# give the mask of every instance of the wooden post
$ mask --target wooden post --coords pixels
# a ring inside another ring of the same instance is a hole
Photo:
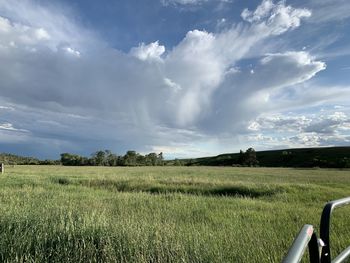
[[[4,174],[4,163],[1,163],[0,168],[0,173],[3,174]]]

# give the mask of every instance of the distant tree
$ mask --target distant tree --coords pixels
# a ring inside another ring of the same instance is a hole
[[[79,155],[67,153],[63,153],[61,154],[61,158],[60,160],[62,165],[71,166],[76,166],[87,165],[88,163],[88,159]]]
[[[238,163],[241,165],[250,166],[255,166],[259,164],[258,159],[257,161],[256,153],[254,149],[255,148],[248,148],[244,153],[241,149],[240,151],[238,159]]]
[[[157,161],[157,165],[159,165],[163,166],[164,165],[164,161],[163,152],[160,152],[158,155]]]
[[[249,166],[254,166],[259,164],[257,163],[259,163],[257,159],[255,150],[252,148],[248,148],[245,153],[245,159],[244,163]]]
[[[189,159],[189,161],[188,159],[185,165],[188,166],[193,166],[195,164],[193,159]]]
[[[96,152],[95,152],[92,157],[93,161],[94,159],[94,164],[97,166],[104,166],[106,163],[106,152],[101,150]]]
[[[106,162],[108,166],[117,166],[118,164],[118,160],[119,156],[115,154],[111,153],[109,153],[106,157]]]
[[[183,162],[181,160],[177,159],[175,159],[174,162],[174,166],[183,166]]]
[[[138,153],[136,155],[136,164],[137,166],[141,166],[145,165],[145,156],[142,155]]]
[[[67,153],[63,153],[59,156],[61,156],[60,160],[61,160],[62,165],[71,165],[71,159],[72,161],[71,154]]]
[[[136,166],[137,164],[137,155],[136,151],[132,151],[130,150],[124,155],[123,159],[124,165],[129,166]]]
[[[155,153],[150,153],[146,155],[145,156],[145,165],[152,166],[156,166],[158,162],[158,155]]]
[[[117,166],[125,166],[124,161],[124,157],[122,156],[117,156]]]

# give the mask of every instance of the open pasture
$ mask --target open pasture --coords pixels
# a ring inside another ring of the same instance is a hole
[[[51,166],[18,166],[6,168],[6,173],[0,176],[0,262],[280,262],[301,227],[306,223],[318,226],[323,205],[330,200],[350,196],[350,170],[259,168],[204,167],[73,167]],[[350,244],[350,209],[345,207],[336,211],[334,216],[331,240],[335,253]]]

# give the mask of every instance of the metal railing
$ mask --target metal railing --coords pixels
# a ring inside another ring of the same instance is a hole
[[[287,254],[281,263],[296,263],[300,262],[308,246],[309,253],[310,263],[341,263],[350,258],[350,246],[348,247],[332,260],[331,254],[330,231],[331,214],[335,208],[350,204],[350,197],[345,198],[329,202],[325,206],[322,213],[320,227],[320,238],[318,239],[315,231],[313,225],[304,225],[296,238],[293,243]],[[349,241],[350,243],[350,236]]]

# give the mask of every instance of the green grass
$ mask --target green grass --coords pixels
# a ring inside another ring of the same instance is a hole
[[[312,224],[318,227],[320,215],[325,202],[350,195],[350,170],[255,168],[190,167],[138,167],[134,168],[31,166],[16,166],[15,168],[7,167],[6,174],[0,176],[0,262],[280,262],[300,229],[306,223]],[[332,230],[332,250],[336,253],[350,244],[350,209],[345,207],[335,211]]]

